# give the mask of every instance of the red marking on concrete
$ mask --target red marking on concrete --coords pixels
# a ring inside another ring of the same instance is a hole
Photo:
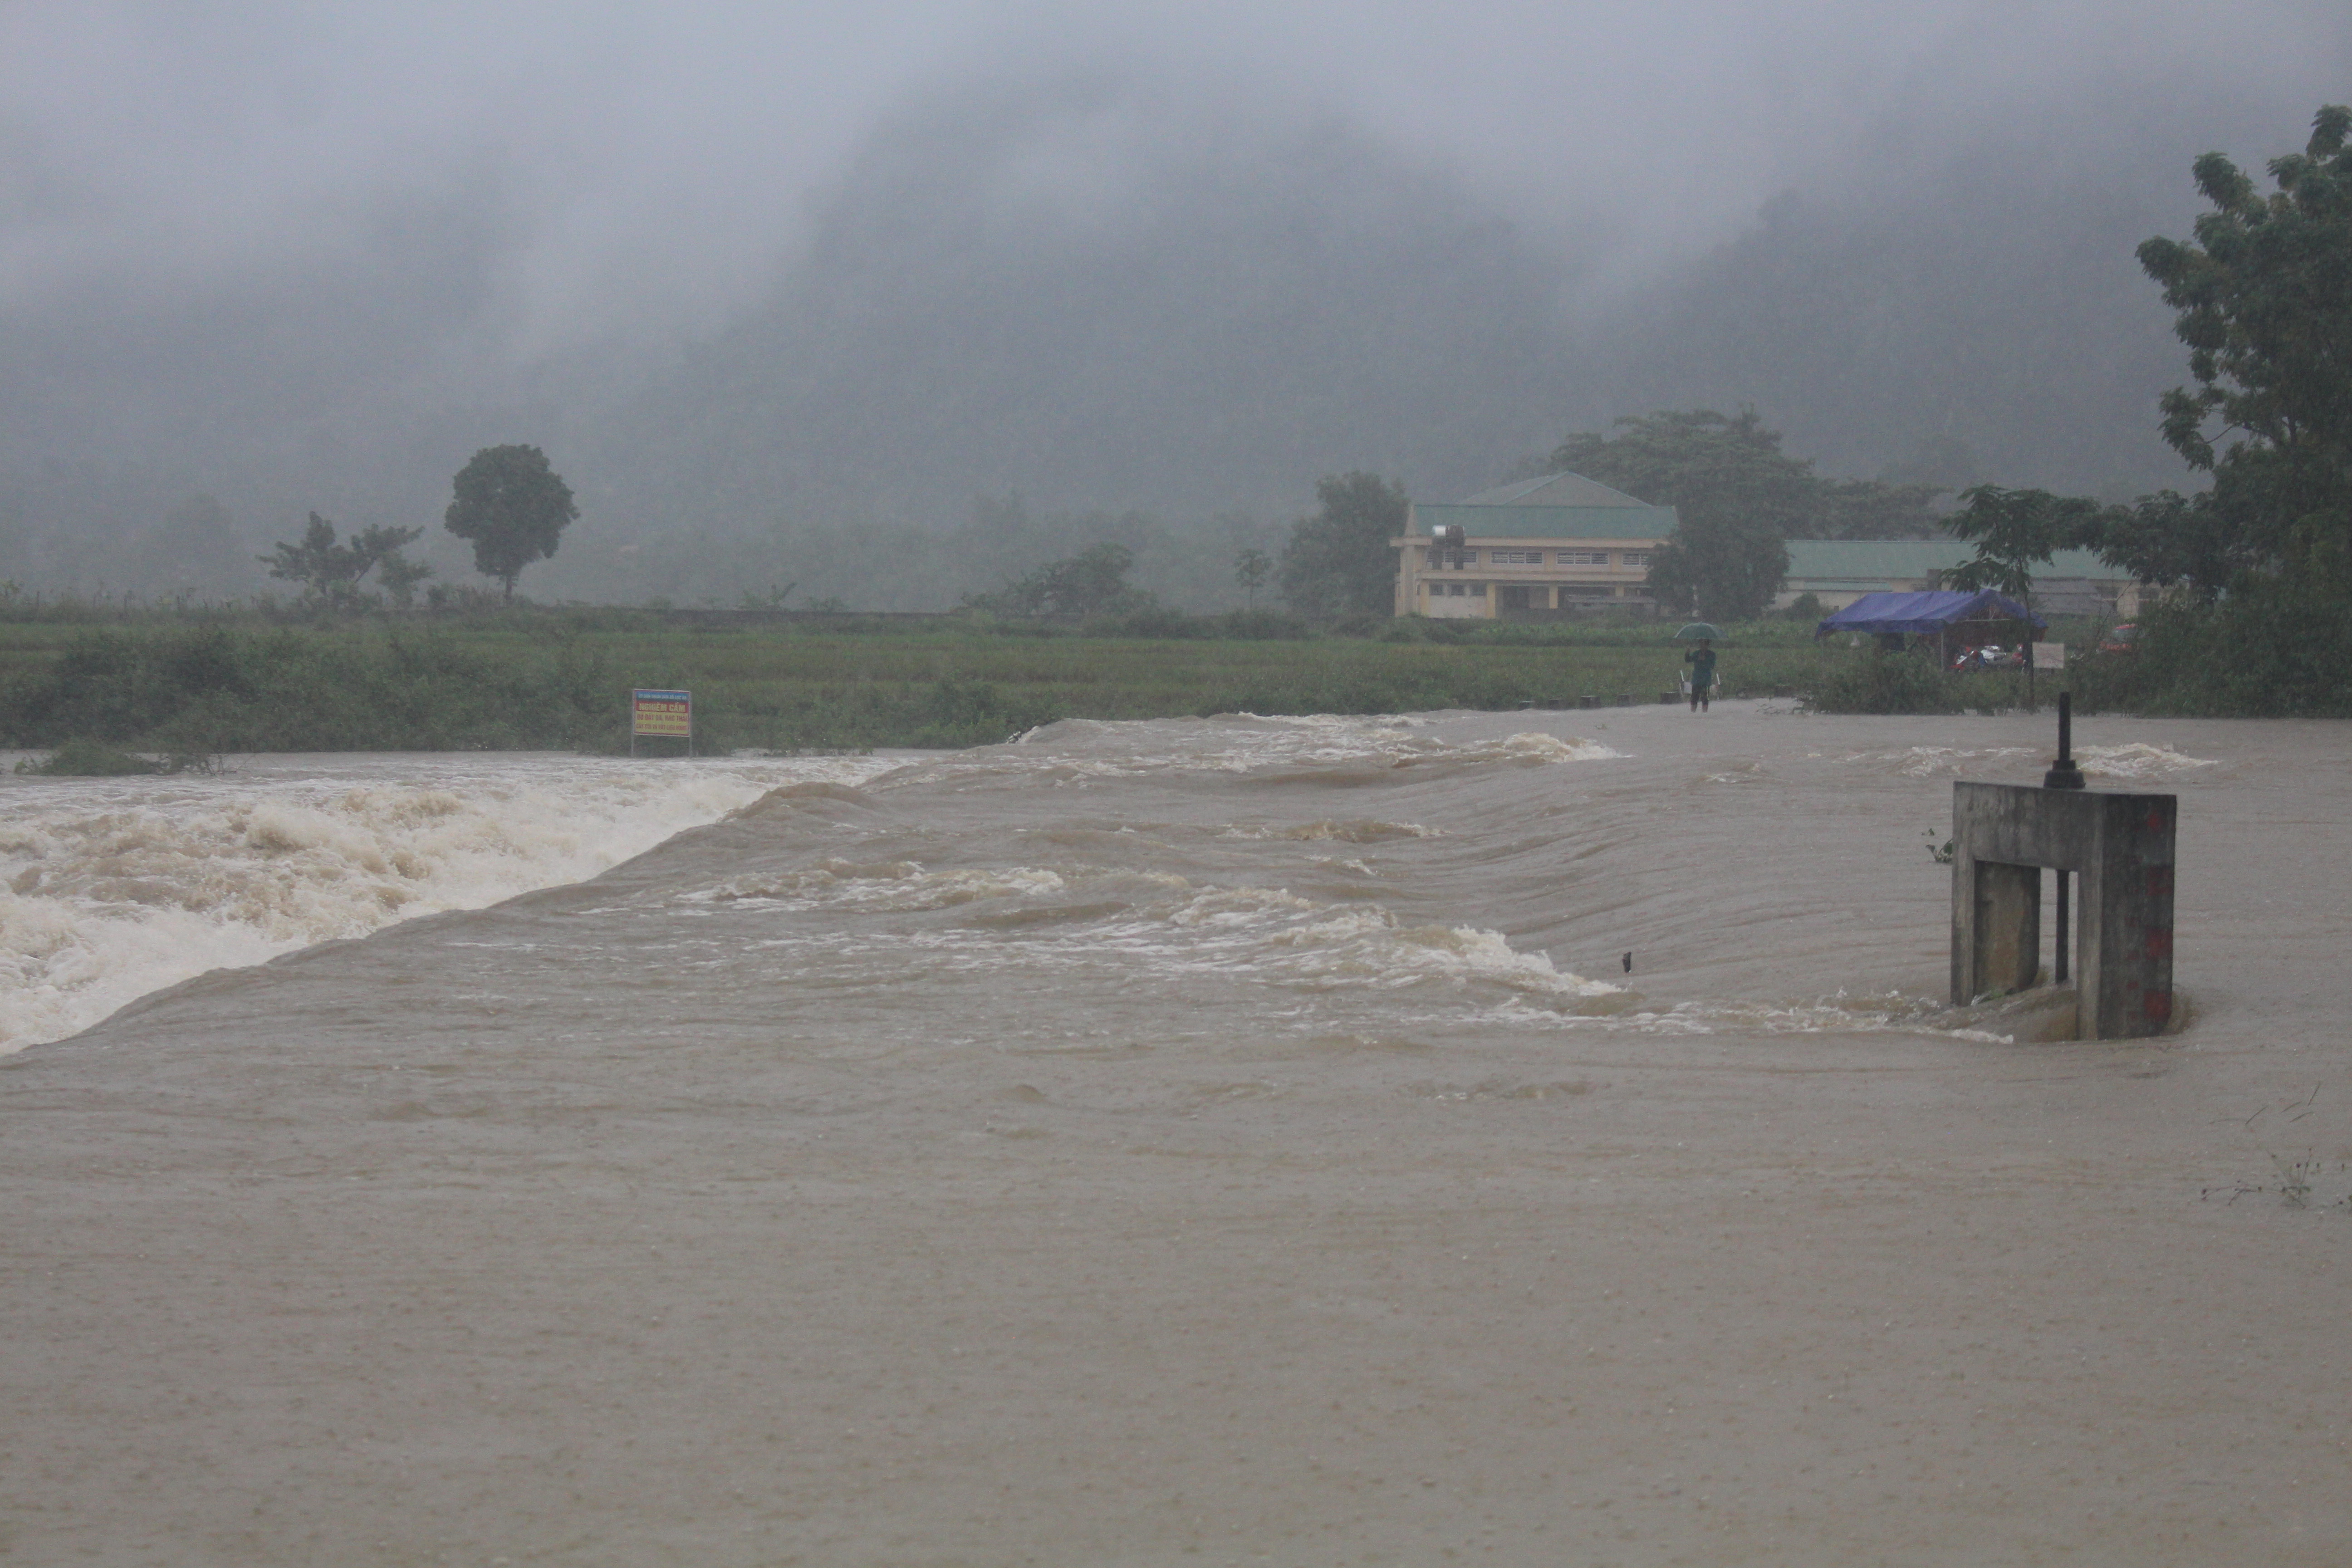
[[[2152,991],[2146,994],[2144,1005],[2147,1016],[2151,1019],[2159,1023],[2168,1020],[2172,1007],[2172,996],[2168,991]]]
[[[2146,955],[2151,959],[2170,957],[2173,951],[2173,936],[2169,931],[2158,929],[2150,931],[2146,938],[2145,946]]]
[[[2173,890],[2173,868],[2169,867],[2149,868],[2147,873],[2147,893],[2149,898],[2168,898]]]
[[[2165,826],[2165,818],[2161,807],[2151,805],[2144,825],[2145,830],[2152,834],[2161,834]]]

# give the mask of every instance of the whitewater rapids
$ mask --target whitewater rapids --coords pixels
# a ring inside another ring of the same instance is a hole
[[[213,968],[243,966],[328,939],[359,937],[405,917],[490,904],[537,888],[583,879],[790,781],[867,778],[893,764],[872,758],[630,762],[534,754],[270,756],[236,759],[225,774],[60,780],[13,773],[24,753],[0,752],[0,1054],[79,1031],[137,996]]]
[[[7,781],[0,789],[0,1165],[13,1205],[0,1255],[0,1560],[194,1563],[1696,1563],[2342,1562],[2352,1555],[2352,1361],[2339,1353],[2352,1219],[2349,725],[2084,720],[2092,784],[2179,793],[2179,1035],[2109,1045],[2035,1043],[2025,1014],[1944,1006],[1950,780],[2039,778],[2048,719],[1834,719],[1736,703],[1590,712],[1061,724],[971,753],[628,763],[555,757],[250,759],[217,780]]]

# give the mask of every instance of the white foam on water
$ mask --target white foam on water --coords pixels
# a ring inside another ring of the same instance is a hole
[[[2075,758],[2084,774],[2132,780],[2166,778],[2221,765],[2218,760],[2195,758],[2166,746],[2137,742],[2117,746],[2076,748]]]
[[[1931,777],[2013,765],[2035,759],[2046,759],[2049,752],[2032,747],[2007,746],[1973,748],[1951,746],[1916,745],[1895,750],[1853,752],[1838,760],[1844,763],[1879,764],[1906,777]],[[2119,745],[2077,747],[2074,753],[2077,763],[2087,775],[2129,780],[2161,779],[2220,765],[2218,761],[2193,757],[2164,745],[2133,742]]]
[[[1608,745],[1580,737],[1560,737],[1540,732],[1520,732],[1508,736],[1497,744],[1456,746],[1455,754],[1468,760],[1496,760],[1550,763],[1614,759],[1625,755]]]
[[[1435,837],[1442,836],[1441,831],[1412,823],[1394,823],[1370,819],[1323,819],[1302,825],[1265,825],[1234,826],[1220,831],[1219,837],[1241,840],[1339,841],[1355,843],[1375,843],[1391,839]]]
[[[735,877],[714,887],[671,896],[671,903],[820,916],[820,930],[782,931],[757,945],[792,949],[834,981],[877,982],[914,972],[1028,972],[1039,994],[1051,991],[1082,1008],[1088,994],[1147,992],[1167,983],[1210,976],[1268,986],[1300,998],[1286,1028],[1330,1028],[1370,1006],[1395,1027],[1444,1026],[1472,1021],[1517,1028],[1572,1026],[1660,1037],[1903,1032],[1983,1043],[2008,1043],[2009,1036],[1961,1026],[1937,1003],[1894,993],[1850,995],[1842,991],[1810,1002],[1715,1000],[1658,1005],[1623,985],[1560,969],[1546,952],[1517,950],[1502,932],[1473,926],[1411,921],[1380,903],[1331,903],[1276,885],[1195,881],[1171,873],[1076,863],[930,869],[915,862],[829,859],[811,868]],[[1322,823],[1219,836],[1329,841],[1355,837]],[[891,914],[960,910],[953,924],[916,931],[890,930]],[[883,921],[845,930],[823,918],[836,910]],[[1387,837],[1398,825],[1363,824]]]
[[[882,931],[859,932],[858,942],[885,945],[911,941],[939,962],[957,954],[1055,972],[1087,966],[1145,980],[1213,974],[1314,992],[1383,993],[1411,990],[1486,988],[1554,1010],[1622,994],[1622,987],[1559,970],[1544,953],[1518,952],[1501,933],[1472,927],[1410,923],[1377,903],[1340,906],[1307,898],[1277,887],[1194,884],[1181,877],[1097,867],[1010,868],[837,878],[824,870],[744,880],[704,898],[764,900],[803,908],[828,900],[867,913],[947,908],[985,898],[1041,901],[1039,913],[1058,914],[1054,900],[1073,889],[1118,892],[1115,912],[1093,903],[1048,926],[1013,920],[1010,910],[977,912],[972,926],[907,936]]]
[[[1069,720],[1038,727],[977,762],[978,767],[1066,768],[1074,782],[1187,771],[1244,773],[1277,767],[1408,767],[1436,763],[1539,764],[1617,759],[1624,753],[1589,739],[1526,731],[1506,737],[1453,741],[1421,732],[1429,721],[1387,716],[1366,718],[1324,715],[1265,717],[1242,713],[1206,720],[1134,721]]]
[[[883,757],[633,762],[545,755],[257,758],[219,777],[7,781],[0,819],[0,1054],[74,1034],[140,995],[215,968],[248,965],[320,941],[355,937],[416,915],[485,906],[527,891],[589,878],[689,827],[712,821],[782,784],[814,779],[856,783],[897,764]]]
[[[1391,1027],[1442,1027],[1473,1021],[1517,1028],[1575,1027],[1661,1037],[1911,1033],[1985,1044],[2011,1044],[2011,1036],[1957,1024],[1941,1004],[1896,993],[1827,995],[1808,1003],[1712,1000],[1655,1005],[1627,987],[1560,969],[1545,952],[1517,950],[1503,933],[1476,927],[1411,922],[1379,904],[1335,905],[1268,885],[1196,885],[1178,877],[1100,867],[1016,867],[932,872],[910,866],[832,867],[739,882],[682,898],[809,911],[825,904],[872,916],[1001,900],[954,926],[912,931],[832,927],[779,934],[754,945],[794,950],[797,973],[880,983],[909,973],[1027,972],[1040,995],[1051,992],[1084,1013],[1088,996],[1111,992],[1133,994],[1189,978],[1213,977],[1266,985],[1301,999],[1283,1018],[1290,1031],[1328,1029],[1372,1010]],[[1069,895],[1121,884],[1118,910],[1055,909]],[[1034,923],[1010,917],[1023,905],[1058,918]]]
[[[2014,1037],[1951,1024],[1949,1013],[1941,1004],[1896,993],[1854,996],[1842,990],[1810,1004],[1694,1001],[1662,1009],[1633,1008],[1590,1021],[1609,1029],[1664,1036],[1706,1036],[1725,1033],[1745,1036],[1839,1033],[1922,1034],[1986,1044],[2012,1044]]]
[[[1922,778],[1959,773],[2037,755],[2032,747],[1967,748],[1948,746],[1916,745],[1885,752],[1856,752],[1839,760],[1846,763],[1889,764],[1899,775]]]
[[[933,871],[912,860],[861,864],[832,858],[814,867],[778,873],[749,875],[730,879],[713,888],[677,895],[680,903],[738,903],[803,909],[830,902],[865,912],[915,911],[950,908],[983,900],[1060,892],[1069,885],[1061,873],[1042,868],[1016,867]]]

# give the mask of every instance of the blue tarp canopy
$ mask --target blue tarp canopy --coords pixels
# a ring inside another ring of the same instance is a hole
[[[1958,622],[2000,618],[2028,620],[2037,628],[2046,627],[2046,621],[2012,599],[1992,590],[1975,592],[1938,590],[1909,592],[1883,592],[1867,595],[1818,623],[1817,635],[1843,632],[1937,635]]]

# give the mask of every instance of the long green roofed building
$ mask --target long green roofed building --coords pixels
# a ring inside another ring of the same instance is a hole
[[[1790,540],[1786,543],[1790,563],[1775,605],[1784,608],[1803,594],[1813,594],[1825,612],[1841,609],[1870,593],[1917,591],[1939,586],[1939,574],[1970,560],[1975,551],[1969,542],[1949,538],[1886,540]],[[2140,591],[2126,571],[2107,564],[2090,550],[2058,551],[2048,563],[2032,568],[2034,606],[2042,613],[2105,618],[2130,617],[2137,613]]]
[[[1400,552],[1394,613],[1451,618],[1556,619],[1602,609],[1652,615],[1657,607],[1645,584],[1652,553],[1677,527],[1675,508],[1650,504],[1579,474],[1563,472],[1512,482],[1451,503],[1411,506],[1405,536],[1390,541]],[[1805,593],[1814,594],[1825,610],[1840,609],[1867,593],[1927,589],[1938,585],[1939,574],[1971,558],[1972,545],[1952,538],[1886,540],[1788,540],[1790,567],[1775,604],[1783,608]],[[2035,605],[2044,613],[2127,618],[2137,612],[2139,592],[2127,573],[2105,564],[2091,551],[2063,551],[2033,572]]]

